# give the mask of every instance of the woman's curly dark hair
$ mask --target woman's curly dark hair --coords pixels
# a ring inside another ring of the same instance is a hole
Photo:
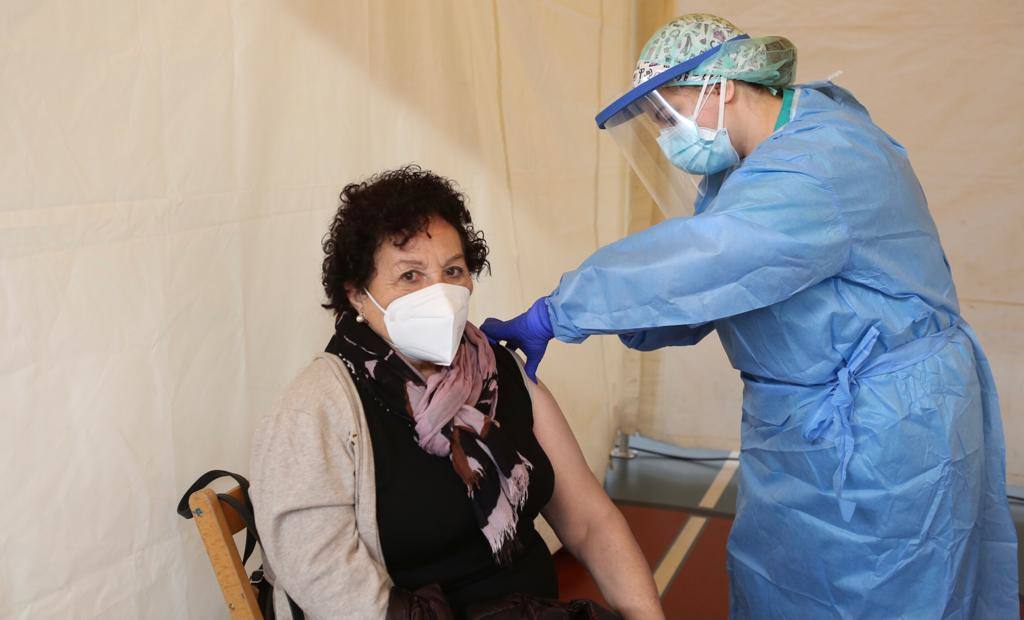
[[[466,264],[471,274],[478,277],[485,268],[489,273],[488,248],[483,233],[474,229],[464,196],[454,188],[454,183],[414,164],[397,169],[381,172],[362,182],[347,185],[340,194],[340,206],[322,243],[325,256],[322,265],[322,281],[328,301],[322,307],[332,309],[338,317],[351,306],[346,294],[346,284],[363,289],[374,276],[376,249],[387,240],[401,248],[413,237],[427,229],[431,218],[439,217],[453,226],[461,239]]]

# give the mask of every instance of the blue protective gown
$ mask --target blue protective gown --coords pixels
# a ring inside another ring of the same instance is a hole
[[[603,248],[565,276],[548,301],[556,338],[575,343],[592,334],[619,334],[627,345],[642,350],[695,343],[714,329],[745,384],[738,510],[729,543],[732,618],[1018,618],[1016,535],[1005,496],[1004,440],[997,396],[989,365],[973,332],[961,317],[952,277],[924,196],[903,147],[876,126],[850,93],[828,82],[797,87],[793,117],[733,170],[708,178],[694,217],[668,220]]]

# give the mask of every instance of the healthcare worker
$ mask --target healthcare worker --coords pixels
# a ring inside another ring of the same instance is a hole
[[[646,45],[637,64],[633,89],[598,115],[598,126],[609,131],[663,210],[674,216],[693,204],[695,214],[671,218],[596,251],[525,313],[508,321],[490,319],[481,327],[492,338],[524,351],[532,377],[550,339],[577,344],[593,334],[618,334],[627,346],[641,350],[694,344],[715,330],[744,384],[739,503],[728,547],[732,618],[1018,618],[1016,537],[1005,495],[1004,441],[997,397],[989,365],[971,328],[962,319],[951,274],[923,193],[903,147],[873,123],[867,111],[850,93],[828,82],[794,86],[796,48],[784,37],[751,38],[720,17],[693,14],[677,18],[660,29]]]

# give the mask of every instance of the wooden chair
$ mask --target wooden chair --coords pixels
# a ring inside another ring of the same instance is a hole
[[[207,487],[191,493],[188,504],[211,563],[232,620],[264,620],[259,608],[255,589],[251,585],[233,536],[245,528],[245,524],[230,506],[227,511],[215,492]],[[240,502],[244,501],[242,489],[236,486],[226,493]]]

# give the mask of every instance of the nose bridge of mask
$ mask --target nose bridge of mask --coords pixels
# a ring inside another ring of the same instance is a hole
[[[448,289],[451,285],[439,283],[423,288],[394,299],[387,308],[382,307],[379,303],[367,289],[363,289],[371,301],[387,318],[393,318],[396,313],[405,314],[408,309],[426,304],[436,304],[441,301],[448,310],[454,310],[454,304]]]

